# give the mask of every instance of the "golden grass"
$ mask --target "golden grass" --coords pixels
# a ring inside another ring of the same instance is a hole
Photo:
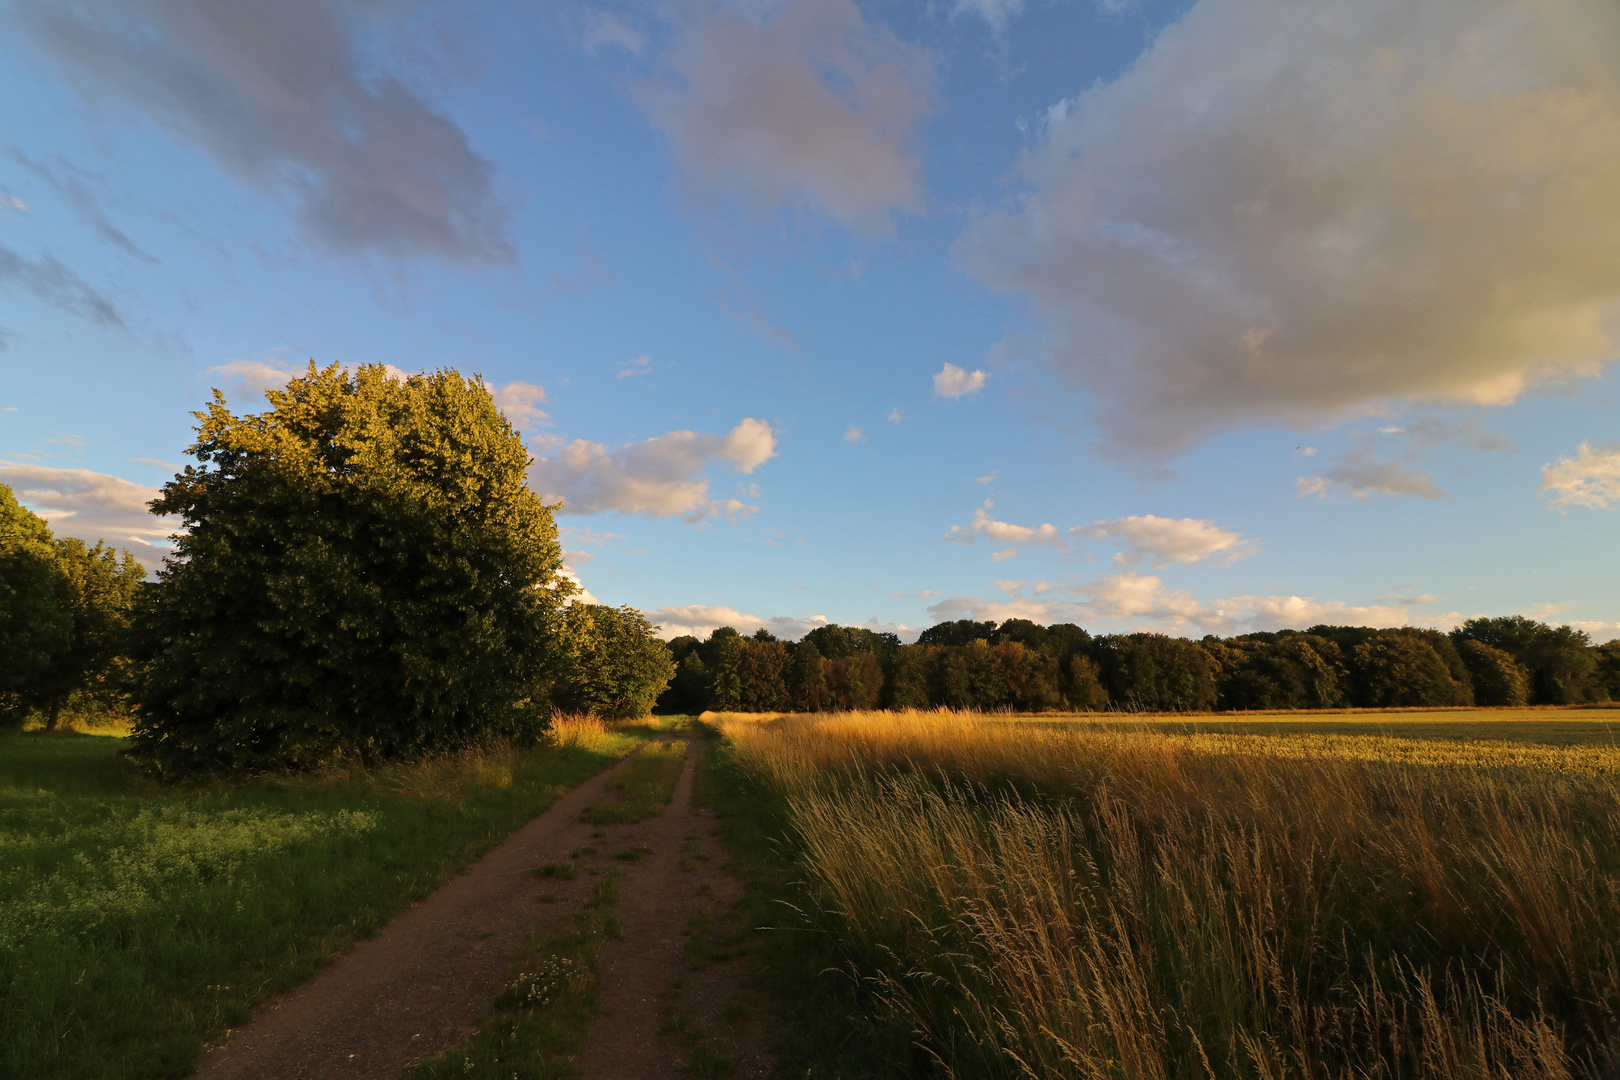
[[[815,718],[714,717],[742,768],[785,798],[804,869],[823,920],[881,1006],[902,1016],[948,1075],[1113,1078],[1562,1078],[1593,1074],[1612,1061],[1620,1011],[1620,750],[1308,733],[1264,736],[1165,731],[1137,724],[1047,725],[951,713],[867,713]]]

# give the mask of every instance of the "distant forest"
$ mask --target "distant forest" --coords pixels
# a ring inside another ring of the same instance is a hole
[[[747,638],[731,627],[719,627],[704,641],[684,635],[667,643],[677,674],[655,705],[659,712],[744,711],[822,711],[879,708],[1162,712],[1380,707],[1558,705],[1620,700],[1620,640],[1595,647],[1583,631],[1513,616],[1470,620],[1449,634],[1432,629],[1325,626],[1197,640],[1145,633],[1093,636],[1077,625],[961,620],[936,624],[907,646],[895,634],[834,625],[817,628],[796,643],[779,640],[764,629]]]

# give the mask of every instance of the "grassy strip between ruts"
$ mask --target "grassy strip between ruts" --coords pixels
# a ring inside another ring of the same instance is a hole
[[[410,765],[187,788],[159,788],[143,781],[117,755],[121,739],[67,733],[0,736],[0,1075],[52,1080],[175,1077],[189,1073],[206,1043],[246,1020],[254,1008],[312,974],[571,789],[617,760],[649,731],[608,731],[587,722],[556,743],[525,749],[494,749]]]
[[[631,824],[662,814],[670,801],[684,764],[688,743],[682,739],[664,743],[648,743],[617,775],[610,786],[617,796],[617,801],[599,803],[588,808],[583,815],[585,821],[595,824]]]
[[[609,869],[606,878],[577,913],[547,933],[536,935],[515,957],[509,980],[473,1041],[424,1063],[416,1074],[418,1080],[550,1080],[579,1074],[574,1059],[586,1038],[596,1015],[600,950],[607,940],[618,936],[615,915],[619,869]]]

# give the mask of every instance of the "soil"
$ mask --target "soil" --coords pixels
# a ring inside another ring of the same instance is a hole
[[[594,826],[579,819],[588,806],[606,799],[615,768],[573,790],[465,871],[260,1014],[205,1055],[195,1075],[201,1080],[323,1080],[328,1077],[406,1080],[418,1062],[470,1039],[503,985],[511,953],[531,935],[577,909],[610,866],[620,867],[618,921],[621,936],[603,949],[599,1016],[578,1062],[588,1080],[649,1080],[678,1077],[697,1053],[706,1073],[746,1079],[770,1074],[761,1021],[739,1002],[744,962],[736,957],[713,960],[702,944],[689,948],[686,930],[695,912],[705,912],[719,929],[740,886],[722,870],[723,856],[707,811],[690,808],[693,771],[701,740],[693,739],[673,800],[664,815],[637,824]],[[579,860],[584,872],[572,880],[542,879],[528,872],[538,865],[566,860],[582,848],[597,849]],[[650,850],[639,862],[625,863],[612,856],[640,844]]]

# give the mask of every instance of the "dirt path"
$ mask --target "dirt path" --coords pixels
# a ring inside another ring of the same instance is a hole
[[[609,865],[623,868],[617,912],[621,936],[602,951],[601,1012],[579,1060],[587,1080],[651,1080],[680,1077],[684,1066],[696,1065],[700,1074],[748,1080],[770,1074],[761,1023],[739,999],[744,962],[716,954],[712,945],[739,885],[720,869],[724,858],[707,811],[690,808],[694,768],[702,740],[693,739],[671,804],[663,815],[637,824],[597,826],[579,820],[586,806],[605,800],[617,766],[572,791],[464,872],[232,1034],[226,1044],[207,1053],[195,1075],[201,1080],[315,1080],[361,1078],[405,1080],[417,1062],[469,1039],[502,986],[511,953],[532,934],[579,907]],[[543,863],[564,861],[585,848],[591,872],[573,880],[539,879],[527,871]],[[649,852],[628,867],[613,855],[641,845]]]
[[[764,1048],[762,1021],[739,998],[745,971],[741,957],[715,956],[715,937],[724,935],[730,904],[739,889],[736,879],[720,870],[724,860],[709,811],[690,807],[694,767],[703,742],[694,738],[671,804],[662,816],[633,826],[606,827],[616,844],[642,843],[652,851],[622,878],[617,916],[621,937],[607,945],[600,958],[602,986],[598,1002],[601,1012],[579,1059],[586,1080],[673,1080],[684,1075],[723,1075],[742,1080],[770,1075],[772,1063]]]
[[[399,1080],[423,1057],[469,1039],[500,989],[514,949],[560,914],[576,909],[596,881],[543,881],[527,872],[536,865],[565,859],[571,851],[588,843],[594,827],[579,821],[585,807],[610,797],[606,787],[622,763],[568,793],[452,881],[404,911],[382,929],[231,1034],[227,1044],[206,1053],[195,1075],[200,1080],[318,1080],[329,1077]],[[558,897],[554,904],[541,901],[547,893]]]

